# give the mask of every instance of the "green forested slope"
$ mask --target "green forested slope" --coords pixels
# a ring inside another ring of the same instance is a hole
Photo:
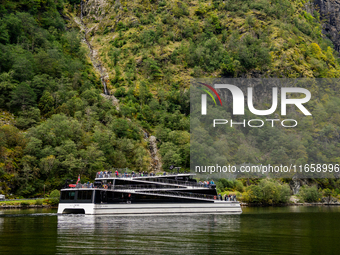
[[[96,1],[90,0],[85,4],[83,21],[89,30],[87,38],[96,50],[109,75],[108,85],[110,92],[120,100],[120,111],[102,96],[102,85],[87,56],[87,48],[81,41],[82,35],[72,17],[80,14],[80,1],[32,1],[1,1],[0,15],[0,118],[5,125],[0,125],[0,192],[31,196],[41,194],[44,183],[48,190],[60,187],[64,180],[81,174],[83,182],[94,177],[95,172],[113,167],[128,167],[138,171],[149,170],[150,160],[147,142],[143,139],[142,128],[157,137],[164,170],[171,164],[180,165],[187,170],[189,166],[189,85],[191,77],[340,77],[339,60],[330,42],[322,36],[318,13],[309,14],[305,10],[305,1],[234,0],[224,1],[99,1],[105,4],[95,5]],[[279,130],[273,136],[277,142],[289,140],[299,143],[298,150],[306,162],[313,159],[337,160],[338,140],[339,103],[336,97],[336,88],[316,89],[314,123],[303,139],[298,133],[286,134]],[[243,137],[247,131],[237,130],[230,142],[237,144],[231,152],[226,152],[231,164],[263,157],[260,152],[271,150],[269,141],[263,143],[261,134],[253,134],[250,142]],[[289,149],[293,146],[283,144],[279,149],[289,157],[298,153]],[[272,162],[278,156],[273,152],[262,159]],[[14,113],[14,121],[9,113]]]
[[[48,189],[59,187],[67,177],[73,179],[80,173],[85,178],[94,178],[94,172],[112,167],[129,167],[141,170],[147,170],[149,159],[140,129],[136,125],[134,119],[130,122],[121,118],[112,103],[100,96],[102,86],[86,56],[86,48],[82,47],[78,31],[68,28],[61,14],[65,3],[61,1],[56,5],[54,1],[43,2],[37,1],[24,1],[16,2],[8,1],[1,5],[0,54],[0,100],[1,118],[6,125],[0,126],[0,185],[5,193],[15,193],[19,195],[32,195],[42,192],[44,183]],[[8,112],[15,113],[16,120],[10,118]]]

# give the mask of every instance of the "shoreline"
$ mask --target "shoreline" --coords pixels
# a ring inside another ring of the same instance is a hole
[[[0,207],[0,211],[2,209],[23,209],[40,208],[58,208],[50,205],[1,205]]]
[[[274,204],[270,204],[252,203],[244,203],[240,202],[241,207],[280,207],[297,206],[340,206],[340,203],[303,203],[292,203]]]
[[[299,206],[340,206],[340,203],[295,203],[275,204],[270,204],[250,203],[244,203],[240,202],[241,207],[280,207]],[[58,208],[57,206],[45,205],[0,205],[0,210],[3,209],[3,210],[10,209],[24,209],[43,208]]]

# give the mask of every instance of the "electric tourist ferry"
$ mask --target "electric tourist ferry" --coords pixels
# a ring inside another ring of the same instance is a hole
[[[182,213],[212,213],[235,214],[241,214],[242,210],[239,202],[234,198],[229,201],[224,201],[218,198],[215,184],[208,185],[199,183],[192,178],[195,174],[190,173],[154,175],[154,174],[144,176],[128,175],[118,176],[118,172],[115,174],[98,174],[94,183],[80,184],[65,184],[65,188],[61,190],[61,194],[58,209],[58,214],[120,214],[124,215],[129,214],[159,214]]]

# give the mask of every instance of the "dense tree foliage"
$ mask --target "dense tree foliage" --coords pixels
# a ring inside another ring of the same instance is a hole
[[[88,37],[109,74],[108,90],[119,99],[119,111],[110,101],[101,96],[102,90],[100,79],[86,56],[87,48],[81,42],[82,35],[72,17],[79,14],[79,0],[5,1],[0,5],[0,107],[1,119],[10,112],[15,115],[15,119],[0,125],[0,192],[26,196],[37,196],[42,193],[45,184],[47,190],[59,188],[66,179],[73,179],[81,173],[83,182],[94,178],[95,172],[113,167],[128,167],[137,171],[149,171],[150,159],[147,142],[144,138],[143,130],[157,137],[159,152],[165,170],[171,165],[181,165],[185,170],[189,168],[190,113],[189,98],[189,85],[191,77],[340,77],[339,61],[330,42],[322,37],[318,13],[309,14],[303,9],[303,1],[269,0],[153,1],[107,1],[96,10],[87,13],[83,20],[89,29]],[[222,151],[229,163],[257,162],[282,163],[327,162],[339,163],[339,137],[340,105],[335,93],[339,87],[313,88],[313,118],[301,123],[297,132],[288,133],[281,129],[233,130],[219,142],[202,131],[201,137],[191,137],[192,141],[203,147],[217,142],[227,144]],[[279,188],[278,184],[265,181],[262,186],[281,194],[270,197],[263,195],[263,201],[285,201],[285,188]],[[241,182],[229,183],[225,182],[220,189],[246,190],[250,198],[258,191],[254,188],[245,188]],[[335,182],[324,187],[340,188]]]
[[[302,199],[302,201],[309,202],[320,202],[322,197],[322,193],[318,190],[317,186],[313,185],[315,186],[304,186],[302,187],[300,192],[300,196]],[[330,196],[331,195],[327,192],[326,196]],[[327,191],[331,191],[328,189],[324,190]]]
[[[282,184],[275,180],[271,179],[271,180],[264,179],[260,181],[258,185],[252,185],[247,187],[246,191],[243,195],[243,201],[248,202],[252,202],[266,204],[272,204],[287,203],[291,194],[290,188],[288,184]]]
[[[149,158],[145,143],[142,138],[140,126],[135,119],[131,121],[121,117],[111,102],[102,97],[100,80],[95,74],[91,64],[86,61],[85,48],[81,46],[79,31],[67,28],[61,14],[66,3],[49,1],[43,3],[20,1],[18,2],[7,2],[1,6],[0,51],[0,110],[13,112],[18,118],[9,125],[0,126],[0,182],[1,192],[25,196],[38,195],[42,192],[45,184],[47,190],[59,188],[66,178],[73,179],[80,173],[85,178],[94,178],[95,172],[113,167],[128,167],[138,170],[148,170]],[[145,100],[150,100],[145,91]],[[18,128],[26,131],[22,133]]]
[[[327,164],[329,163],[340,164],[340,155],[339,139],[340,135],[339,122],[340,100],[331,94],[336,95],[339,86],[336,81],[333,87],[328,85],[326,93],[322,92],[322,84],[315,90],[311,89],[312,93],[314,97],[306,106],[310,111],[312,115],[307,117],[300,113],[294,109],[288,112],[286,117],[280,119],[293,119],[297,121],[297,126],[293,128],[284,128],[278,121],[273,128],[265,119],[275,119],[280,113],[278,109],[273,115],[265,116],[257,116],[251,113],[247,109],[244,116],[239,116],[227,114],[225,109],[212,106],[208,106],[208,111],[217,119],[224,115],[226,119],[241,123],[243,120],[260,119],[265,123],[262,128],[252,128],[246,125],[240,125],[230,128],[230,124],[226,125],[219,125],[215,128],[212,126],[210,120],[207,120],[197,114],[192,119],[192,134],[191,139],[192,147],[195,151],[192,160],[199,165],[211,164],[216,161],[219,165],[237,165],[245,163],[257,164],[286,165],[292,164],[297,166],[309,163]],[[200,125],[195,125],[195,123],[200,123]],[[231,108],[228,112],[232,112]]]

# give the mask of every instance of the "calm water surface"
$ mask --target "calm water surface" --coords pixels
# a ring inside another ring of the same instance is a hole
[[[243,208],[243,215],[184,215],[162,216],[95,216],[73,215],[57,216],[56,209],[0,210],[0,254],[162,254],[303,254],[340,254],[340,207],[270,207],[268,208]]]

